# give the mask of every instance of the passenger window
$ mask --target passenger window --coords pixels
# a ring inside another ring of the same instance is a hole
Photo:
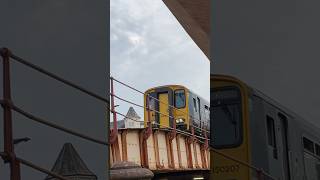
[[[315,144],[315,152],[317,156],[320,156],[320,146],[317,144]]]
[[[303,143],[304,149],[312,153],[314,153],[314,143],[312,141],[305,137],[303,137]]]
[[[278,154],[277,151],[276,134],[275,129],[274,119],[269,116],[267,116],[267,126],[268,142],[269,146],[273,147],[273,156],[276,160],[278,156],[276,155]]]
[[[210,119],[210,113],[209,108],[206,104],[204,107],[205,107],[205,119],[208,120]]]
[[[194,106],[193,104],[194,108],[194,111],[197,112],[197,103],[195,98],[193,98],[193,100]]]
[[[201,119],[201,114],[200,111],[201,113],[200,109],[201,107],[200,98],[197,97],[198,102],[198,106],[200,121]]]
[[[269,116],[267,116],[267,124],[268,140],[268,144],[273,147],[276,148],[276,139],[275,134],[274,119]]]

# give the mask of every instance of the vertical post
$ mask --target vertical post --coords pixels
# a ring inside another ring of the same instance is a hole
[[[173,120],[173,128],[171,132],[170,139],[171,140],[173,140],[176,136],[176,122],[173,116],[173,113],[172,108],[169,104],[168,106],[169,108],[169,112],[172,112],[172,115],[168,118]]]
[[[12,123],[12,113],[8,103],[11,103],[11,99],[10,70],[10,62],[9,64],[10,53],[9,49],[5,48],[1,48],[0,51],[3,61],[3,98],[5,103],[3,106],[3,111],[4,131],[3,129],[4,135],[4,152],[8,155],[8,159],[10,162],[10,174],[11,180],[20,180],[20,166],[19,162],[16,158],[14,150],[13,140]]]
[[[263,180],[264,179],[263,174],[263,172],[260,168],[258,171],[257,169],[258,180]]]
[[[109,143],[110,141],[111,146],[111,150],[113,154],[114,162],[120,161],[121,160],[119,144],[118,139],[118,134],[117,117],[117,113],[115,112],[114,95],[114,90],[113,81],[114,81],[113,77],[110,78],[111,82],[111,110],[113,114],[113,122],[114,126],[110,134]]]
[[[113,119],[114,123],[113,124],[114,126],[113,131],[117,131],[117,115],[115,111],[114,98],[114,93],[113,80],[114,82],[113,77],[110,78],[111,82],[111,109],[113,113]]]
[[[147,94],[146,102],[147,110],[146,108],[147,112],[147,129],[148,127],[147,132],[146,139],[151,135],[152,131],[151,117],[150,110],[150,96],[151,95]]]
[[[208,149],[209,145],[208,134],[207,136],[206,128],[204,128],[205,142],[205,148]]]

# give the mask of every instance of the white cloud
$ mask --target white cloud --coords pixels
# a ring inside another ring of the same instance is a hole
[[[175,18],[163,3],[162,1],[150,0],[137,0],[133,1],[123,0],[111,0],[111,72],[112,76],[130,84],[143,91],[154,86],[169,84],[179,84],[184,85],[205,98],[209,100],[209,80],[210,64],[206,57],[187,34]],[[127,89],[117,85],[116,92],[123,97],[127,98],[140,104],[143,104],[143,96],[136,93],[132,93]],[[116,101],[120,105],[118,110],[124,113],[128,110],[129,105]],[[139,115],[143,117],[142,109],[135,107]]]

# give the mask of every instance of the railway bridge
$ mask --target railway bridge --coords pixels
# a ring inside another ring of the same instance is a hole
[[[210,153],[206,143],[189,136],[178,132],[173,139],[170,131],[162,129],[153,129],[153,132],[146,138],[146,129],[135,129],[119,129],[118,132],[117,139],[110,145],[110,167],[117,161],[130,161],[149,169],[153,171],[155,175],[160,175],[174,173],[182,173],[192,174],[193,170],[197,174],[201,174],[209,171]]]
[[[111,84],[111,110],[110,108],[113,118],[113,127],[110,133],[110,167],[121,161],[127,161],[132,162],[144,168],[147,168],[153,172],[156,177],[162,176],[169,177],[176,174],[183,175],[194,176],[203,178],[209,172],[210,166],[210,159],[209,140],[207,136],[208,132],[202,133],[202,136],[196,135],[193,126],[190,132],[181,130],[176,128],[175,120],[172,127],[166,127],[150,120],[150,113],[153,112],[166,117],[173,118],[168,115],[153,109],[147,106],[137,104],[137,103],[129,101],[115,92],[114,86],[114,82],[118,83],[140,94],[145,95],[143,92],[121,81],[112,77],[110,78]],[[115,98],[122,101],[141,108],[147,111],[146,117],[144,117],[146,128],[118,128],[117,114],[135,122],[136,120],[115,110]],[[163,103],[170,108],[174,108],[173,106],[157,99],[154,99],[159,103]]]

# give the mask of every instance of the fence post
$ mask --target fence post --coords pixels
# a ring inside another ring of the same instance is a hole
[[[260,170],[257,170],[258,180],[263,180],[264,179],[263,174],[263,173],[262,169],[258,169]]]
[[[150,106],[150,98],[149,96],[151,95],[147,94],[146,96],[147,98],[146,97],[146,102],[147,118],[147,124],[145,136],[144,138],[145,140],[149,138],[149,137],[152,133],[152,126],[151,121]]]
[[[114,125],[112,130],[110,134],[110,138],[109,141],[111,145],[111,150],[113,154],[114,162],[121,161],[120,151],[118,139],[118,133],[117,118],[117,114],[115,110],[114,92],[114,88],[113,83],[114,80],[113,77],[110,78],[111,82],[111,110],[113,114],[113,125]]]
[[[10,70],[10,64],[9,60],[10,56],[10,50],[6,48],[2,48],[0,51],[3,61],[3,98],[5,103],[3,106],[3,111],[4,131],[3,129],[4,135],[4,152],[6,153],[7,157],[4,161],[9,161],[10,165],[10,174],[11,180],[20,180],[20,166],[19,162],[16,158],[14,150],[13,140],[12,123],[12,116],[11,107],[8,105],[11,103]]]
[[[114,85],[113,80],[113,78],[112,77],[110,78],[111,82],[111,108],[113,115],[113,122],[114,120],[113,126],[114,124],[113,130],[116,131],[117,131],[118,127],[117,126],[117,113],[115,111],[114,96],[114,88],[113,83]]]

